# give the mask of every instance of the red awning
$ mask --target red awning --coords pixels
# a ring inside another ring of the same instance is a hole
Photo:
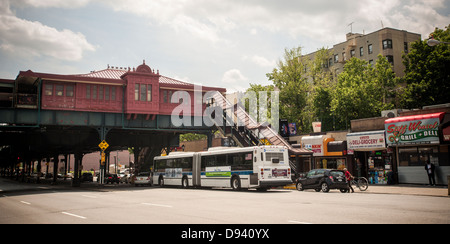
[[[385,124],[395,123],[400,122],[410,121],[426,119],[439,118],[439,119],[441,122],[445,114],[445,112],[442,112],[438,113],[427,114],[417,115],[407,116],[397,117],[385,120]]]

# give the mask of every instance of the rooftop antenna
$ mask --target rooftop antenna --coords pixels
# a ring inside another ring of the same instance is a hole
[[[384,29],[384,25],[382,19],[381,22],[382,29]]]
[[[352,28],[352,27],[354,23],[355,22],[351,22],[351,23],[347,25],[351,27],[351,32],[349,33],[353,33]]]

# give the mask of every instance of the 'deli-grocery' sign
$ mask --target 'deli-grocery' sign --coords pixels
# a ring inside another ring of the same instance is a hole
[[[444,113],[437,113],[435,114],[431,114],[414,116],[410,116],[400,117],[389,119],[385,121],[385,129],[387,144],[390,145],[413,144],[439,144],[439,140],[438,129],[440,122],[443,117]]]

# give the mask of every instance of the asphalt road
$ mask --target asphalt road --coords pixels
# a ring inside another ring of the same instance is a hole
[[[125,224],[138,223],[161,224],[345,224],[368,223],[372,224],[385,223],[391,224],[408,223],[425,223],[450,224],[450,197],[441,197],[367,193],[343,194],[336,190],[325,193],[308,190],[301,192],[293,190],[270,190],[266,192],[248,191],[235,192],[228,189],[190,189],[147,187],[106,188],[100,189],[55,188],[49,187],[0,192],[0,224],[24,223],[29,224],[45,223],[52,224],[121,223]]]

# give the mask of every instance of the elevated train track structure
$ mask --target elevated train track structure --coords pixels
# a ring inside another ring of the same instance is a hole
[[[261,144],[262,138],[273,145],[280,145],[288,148],[292,157],[312,155],[309,151],[294,148],[274,130],[265,124],[257,124],[242,107],[231,104],[225,97],[226,88],[198,86],[164,76],[150,67],[144,62],[136,68],[126,68],[110,67],[106,69],[85,74],[67,75],[34,72],[30,70],[20,72],[15,80],[0,79],[0,168],[18,172],[18,165],[23,165],[21,171],[30,174],[31,162],[38,161],[38,169],[43,158],[48,162],[60,155],[75,154],[74,186],[78,186],[83,154],[99,151],[99,143],[105,141],[110,145],[105,152],[131,147],[135,149],[135,161],[151,161],[152,157],[160,154],[162,149],[179,146],[179,134],[191,132],[207,134],[210,145],[213,131],[219,130],[224,136],[229,136],[241,146],[251,146]],[[174,125],[172,118],[173,111],[186,102],[189,97],[189,109],[183,111],[183,122],[189,121],[181,125]],[[224,114],[215,114],[210,117],[203,115],[208,106],[218,106]],[[53,160],[55,164],[54,180],[56,181],[56,171],[59,160]],[[227,114],[228,108],[234,106],[234,114]],[[189,96],[180,96],[177,91],[181,91]],[[138,160],[138,154],[147,155]],[[217,116],[221,119],[212,119]]]

